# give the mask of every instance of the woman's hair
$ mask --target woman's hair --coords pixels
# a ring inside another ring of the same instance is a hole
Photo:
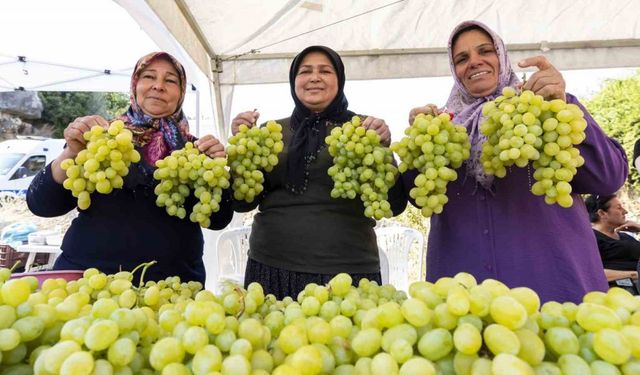
[[[601,210],[607,211],[610,206],[610,202],[612,199],[618,197],[614,194],[610,195],[590,195],[585,199],[585,203],[589,216],[590,222],[594,223],[599,221],[598,210],[603,209]]]
[[[477,25],[472,24],[462,28],[456,32],[456,33],[452,38],[451,47],[455,46],[456,43],[460,36],[464,33],[475,30],[479,31],[486,35],[487,37],[493,41],[493,39],[489,33],[481,27]]]

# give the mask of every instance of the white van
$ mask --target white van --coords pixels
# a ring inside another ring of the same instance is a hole
[[[26,193],[30,183],[34,176],[61,153],[65,144],[65,139],[54,139],[34,137],[27,137],[0,142],[0,195],[22,195]]]

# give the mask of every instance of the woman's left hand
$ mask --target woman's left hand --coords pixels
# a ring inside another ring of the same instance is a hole
[[[366,129],[370,129],[375,131],[380,136],[382,145],[387,147],[390,145],[391,137],[390,129],[384,120],[373,117],[368,117],[361,123]]]
[[[543,56],[537,56],[533,57],[527,58],[518,63],[519,67],[524,68],[534,66],[540,69],[536,72],[526,81],[522,87],[523,90],[530,90],[537,94],[542,95],[546,100],[557,99],[561,99],[566,101],[565,82],[560,72]]]
[[[224,157],[226,156],[223,144],[216,138],[212,135],[205,135],[199,139],[194,142],[194,146],[196,146],[200,152],[201,152],[212,158],[220,157]]]

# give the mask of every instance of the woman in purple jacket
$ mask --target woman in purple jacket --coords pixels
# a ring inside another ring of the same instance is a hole
[[[585,293],[595,290],[607,291],[607,283],[584,202],[579,194],[612,194],[624,183],[629,171],[624,151],[618,143],[608,138],[576,98],[565,92],[565,84],[561,74],[543,56],[531,57],[518,63],[521,68],[533,66],[538,69],[522,87],[541,95],[548,100],[559,98],[581,106],[587,122],[586,139],[577,147],[586,161],[572,181],[574,204],[569,208],[546,204],[543,198],[533,195],[530,190],[533,182],[533,167],[531,163],[525,168],[510,167],[505,178],[497,178],[484,174],[479,158],[482,144],[486,138],[479,132],[483,104],[496,98],[505,86],[516,87],[521,84],[513,71],[503,42],[497,34],[480,22],[466,21],[457,26],[451,34],[448,51],[451,69],[455,83],[446,105],[448,111],[454,112],[454,122],[466,127],[472,144],[471,157],[458,171],[459,178],[448,185],[447,193],[449,200],[441,214],[432,216],[429,236],[427,262],[427,280],[432,281],[464,271],[473,274],[479,281],[489,278],[500,280],[510,287],[526,286],[536,291],[543,302],[551,300],[579,302]],[[419,113],[428,113],[433,105],[413,109],[410,113],[410,122]],[[408,189],[414,186],[411,174],[404,176]]]

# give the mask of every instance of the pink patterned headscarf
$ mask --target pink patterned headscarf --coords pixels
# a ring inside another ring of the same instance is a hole
[[[464,125],[469,133],[471,148],[471,157],[466,163],[468,175],[472,177],[482,186],[486,189],[490,188],[493,182],[493,176],[485,174],[480,159],[482,145],[487,138],[479,132],[479,125],[482,119],[482,107],[485,102],[492,100],[501,94],[502,89],[507,86],[515,87],[520,81],[515,74],[512,69],[503,40],[489,27],[478,21],[465,21],[458,25],[451,33],[448,44],[449,64],[455,82],[446,104],[447,110],[453,112],[455,116],[453,122]],[[472,96],[457,77],[453,60],[453,39],[462,31],[474,26],[478,27],[486,32],[492,40],[499,60],[500,68],[498,79],[498,85],[495,91],[487,97],[476,97]]]
[[[189,127],[187,119],[182,110],[182,105],[186,91],[186,74],[183,66],[172,56],[165,52],[155,52],[144,56],[137,62],[131,77],[130,94],[130,106],[127,112],[119,118],[124,121],[127,128],[132,131],[134,144],[142,149],[142,154],[144,158],[151,166],[155,166],[155,162],[170,154],[173,150],[182,148],[186,142],[195,140],[195,137],[189,134]],[[181,95],[174,113],[165,117],[153,117],[145,114],[138,104],[136,96],[136,88],[140,75],[151,63],[158,59],[165,59],[173,65],[179,76]]]

